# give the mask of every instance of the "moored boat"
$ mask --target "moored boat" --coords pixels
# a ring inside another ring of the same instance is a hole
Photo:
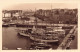
[[[25,36],[29,37],[31,40],[42,42],[59,42],[59,33],[57,33],[58,31],[53,31],[55,30],[51,27],[50,26],[51,30],[47,30],[47,28],[43,29],[44,28],[37,28],[38,24],[37,23],[37,17],[35,17],[34,23],[34,27],[33,25],[32,29],[22,30],[18,31],[19,34]],[[60,26],[59,29],[61,28]],[[36,14],[36,13],[35,12],[35,14]],[[63,31],[62,32],[63,34]],[[55,32],[56,32],[56,33],[55,33]]]
[[[51,35],[53,34],[51,34],[47,35],[49,34],[45,34],[38,32],[41,34],[35,33],[28,32],[30,31],[30,29],[28,30],[22,30],[18,31],[18,34],[24,36],[28,37],[32,40],[42,42],[58,42],[59,41],[58,36],[55,36],[56,34]]]
[[[2,27],[9,27],[9,25],[7,24],[2,24]]]
[[[51,45],[44,43],[32,43],[30,49],[33,50],[39,50],[37,49],[41,50],[46,49],[44,50],[49,49],[51,48]]]

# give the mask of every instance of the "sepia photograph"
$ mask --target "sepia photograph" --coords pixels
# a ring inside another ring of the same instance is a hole
[[[2,11],[2,50],[73,50],[73,49],[77,50],[78,48],[78,5],[74,3],[19,3],[21,4],[16,4],[9,6],[3,8]]]

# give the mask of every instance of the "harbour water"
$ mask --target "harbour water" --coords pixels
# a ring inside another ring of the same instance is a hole
[[[15,29],[24,29],[26,28],[16,27],[3,27],[2,30],[2,45],[3,51],[5,47],[6,48],[10,50],[16,50],[18,48],[22,48],[23,50],[27,49],[28,50],[31,45],[32,42],[33,44],[33,41],[28,37],[21,36],[17,34],[17,30]],[[58,46],[58,44],[54,43],[50,44],[52,45],[52,49],[56,49]],[[63,40],[62,38],[61,42]]]
[[[13,49],[13,50],[17,48],[21,48],[26,49],[29,47],[31,42],[32,42],[29,38],[20,36],[17,34],[16,27],[3,27],[2,30],[2,45],[3,49],[4,47],[9,49]]]

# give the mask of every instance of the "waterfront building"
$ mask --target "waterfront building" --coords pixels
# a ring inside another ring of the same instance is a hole
[[[9,16],[7,17],[12,17],[16,16],[16,17],[21,15],[22,11],[23,10],[3,10],[2,12],[3,16],[1,17],[6,17]],[[8,16],[6,16],[6,15],[7,15]]]

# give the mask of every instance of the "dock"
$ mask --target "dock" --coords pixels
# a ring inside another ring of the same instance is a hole
[[[71,29],[67,36],[66,36],[62,42],[58,47],[57,49],[67,49],[67,46],[68,48],[73,40],[69,40],[70,35],[76,35],[73,33],[77,30],[74,30],[78,27],[76,25],[72,27],[74,28],[72,29]]]

